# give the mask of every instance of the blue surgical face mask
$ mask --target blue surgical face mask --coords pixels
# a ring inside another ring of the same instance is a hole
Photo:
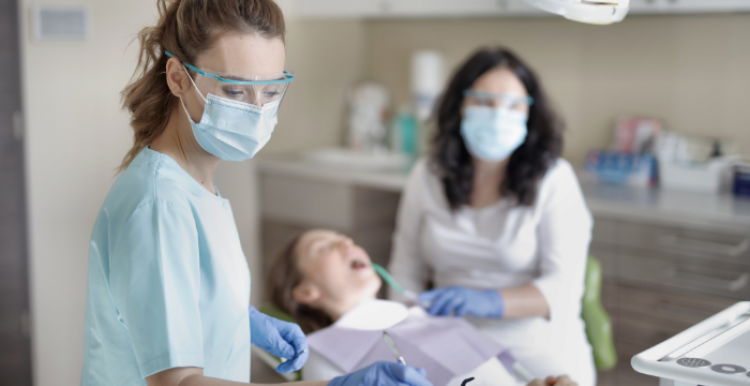
[[[474,157],[488,161],[500,161],[506,159],[519,147],[524,143],[527,135],[527,125],[528,115],[522,112],[505,108],[497,108],[477,106],[464,107],[461,133],[468,150]]]
[[[205,99],[193,82],[194,89],[205,102],[204,108],[201,120],[197,123],[193,121],[184,104],[182,103],[198,144],[209,153],[225,161],[242,161],[252,158],[262,148],[267,144],[277,123],[277,116],[280,100],[266,104],[261,107],[246,103],[240,102],[210,94]],[[188,72],[188,77],[193,81]]]

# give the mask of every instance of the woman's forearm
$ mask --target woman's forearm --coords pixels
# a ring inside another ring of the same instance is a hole
[[[201,376],[194,379],[188,379],[187,383],[183,382],[178,386],[249,386],[247,385],[256,386],[262,386],[259,384],[240,383],[213,378]],[[328,381],[303,381],[299,382],[293,382],[280,384],[286,386],[327,386]]]
[[[503,289],[499,290],[503,298],[505,309],[504,318],[513,319],[536,317],[542,317],[549,318],[550,312],[549,305],[543,295],[536,286],[530,284],[521,286]]]
[[[190,377],[179,384],[178,386],[249,386],[247,385],[256,386],[262,386],[259,384],[240,383],[202,376]],[[286,386],[327,386],[328,381],[303,381],[299,382],[293,382],[280,384]]]
[[[236,386],[261,385],[255,384],[241,383],[204,376],[202,368],[175,368],[166,370],[150,376],[146,378],[147,386]],[[283,385],[294,386],[327,386],[328,381],[305,381],[301,382],[284,383]]]

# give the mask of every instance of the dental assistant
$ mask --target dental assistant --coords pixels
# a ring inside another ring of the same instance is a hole
[[[513,53],[500,47],[477,51],[455,73],[437,109],[437,129],[433,155],[417,163],[410,177],[400,204],[390,270],[398,282],[411,291],[424,291],[431,282],[435,289],[421,293],[419,300],[433,315],[444,316],[453,315],[464,316],[480,330],[507,348],[536,377],[552,374],[568,374],[581,386],[595,386],[595,373],[591,351],[580,314],[592,220],[572,167],[560,157],[562,146],[561,128],[532,69]]]
[[[250,344],[256,345],[275,356],[288,359],[276,371],[288,372],[300,369],[308,357],[308,345],[299,326],[269,317],[250,306],[250,274],[242,249],[229,201],[223,198],[211,180],[219,161],[242,161],[251,158],[268,142],[276,124],[279,106],[293,76],[285,70],[285,25],[282,10],[271,0],[158,0],[160,17],[156,26],[145,28],[139,35],[141,53],[135,77],[122,94],[135,134],[135,143],[123,161],[120,174],[106,198],[95,224],[90,241],[84,361],[81,385],[224,386],[247,384],[250,380]],[[387,385],[429,386],[423,371],[395,363],[382,362],[330,381],[304,382],[300,385],[331,386]]]

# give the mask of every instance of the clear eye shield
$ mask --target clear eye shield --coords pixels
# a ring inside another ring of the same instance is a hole
[[[191,78],[201,94],[210,94],[233,101],[262,107],[267,104],[281,101],[290,83],[295,79],[291,73],[284,71],[283,73],[267,76],[261,76],[245,74],[230,74],[200,69],[186,62],[180,61],[185,67],[196,74]],[[169,51],[164,51],[167,56],[179,59]]]
[[[472,90],[465,90],[464,93],[465,101],[468,106],[480,106],[496,108],[502,108],[520,111],[524,111],[535,102],[531,96],[525,96],[510,94],[498,94]]]

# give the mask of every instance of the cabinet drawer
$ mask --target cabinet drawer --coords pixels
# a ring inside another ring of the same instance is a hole
[[[617,299],[620,286],[614,282],[610,280],[605,278],[602,283],[601,294],[601,300],[604,307],[607,312],[612,316],[617,312],[618,306],[618,301]]]
[[[750,232],[724,232],[708,231],[689,228],[671,227],[623,222],[618,225],[615,244],[628,247],[640,248],[678,256],[687,256],[750,265]]]
[[[737,301],[721,297],[679,294],[670,292],[647,289],[624,285],[620,285],[617,289],[617,298],[618,308],[623,315],[630,314],[640,315],[651,318],[659,318],[666,321],[688,326],[688,327],[698,323],[736,303]]]
[[[592,241],[589,248],[589,255],[597,259],[601,264],[602,272],[604,276],[617,276],[617,256],[613,250],[615,247],[596,241]]]
[[[660,382],[658,378],[639,373],[634,370],[631,365],[631,361],[632,357],[648,349],[649,347],[616,340],[615,345],[618,356],[618,362],[617,366],[613,371],[614,385],[621,386],[658,386]]]
[[[684,290],[700,293],[717,295],[734,299],[747,300],[750,296],[750,267],[742,265],[717,262],[702,259],[670,258],[662,256],[656,256],[629,251],[621,251],[620,259],[618,265],[620,278],[629,281],[649,284],[667,289]]]
[[[599,217],[594,217],[594,225],[592,231],[592,241],[605,244],[610,244],[614,242],[616,238],[617,232],[617,222],[613,220]]]
[[[652,347],[666,340],[690,327],[689,324],[665,322],[660,323],[644,318],[631,318],[621,314],[617,324],[615,340],[641,347]]]

